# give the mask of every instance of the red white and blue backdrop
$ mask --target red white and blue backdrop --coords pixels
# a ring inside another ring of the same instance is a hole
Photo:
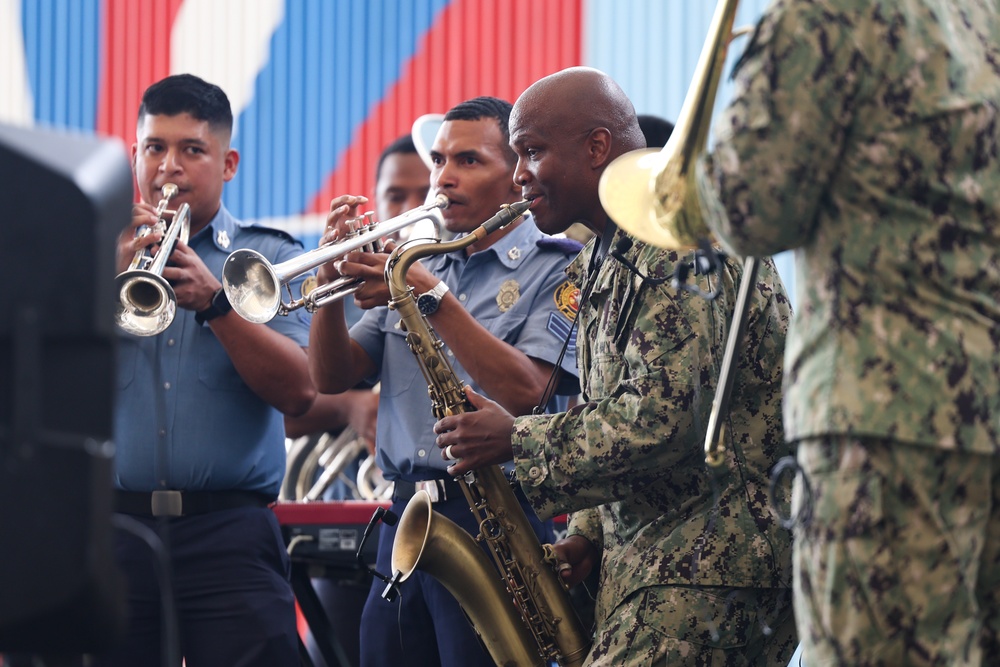
[[[238,174],[225,191],[225,203],[236,216],[285,228],[310,247],[315,245],[329,199],[340,193],[372,194],[376,160],[383,145],[409,130],[416,116],[443,112],[462,99],[487,94],[513,100],[536,79],[570,65],[590,65],[610,73],[631,97],[638,111],[675,119],[692,75],[716,3],[711,0],[0,0],[0,122],[53,127],[116,137],[131,146],[139,98],[147,85],[171,73],[192,72],[222,86],[230,97],[236,119],[234,145],[242,155]],[[754,23],[768,0],[742,0],[736,24]],[[731,91],[725,83],[718,98],[722,105]]]

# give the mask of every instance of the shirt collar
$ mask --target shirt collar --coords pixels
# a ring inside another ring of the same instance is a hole
[[[501,264],[510,269],[515,269],[521,264],[534,248],[537,242],[542,236],[541,232],[536,227],[530,212],[524,214],[524,218],[520,225],[511,232],[480,253],[494,253]],[[466,261],[465,250],[449,253],[446,261]]]
[[[218,250],[225,253],[232,252],[237,231],[240,226],[238,222],[226,208],[224,204],[220,204],[220,208],[208,225],[197,233],[194,238],[209,237]]]
[[[536,241],[541,237],[541,233],[537,228],[532,217],[529,212],[524,214],[524,219],[518,227],[489,247],[484,252],[492,251],[503,265],[510,269],[516,269],[525,259],[529,253],[535,246]]]

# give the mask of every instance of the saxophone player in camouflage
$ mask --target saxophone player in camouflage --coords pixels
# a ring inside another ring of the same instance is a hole
[[[718,471],[706,470],[702,445],[742,266],[729,259],[712,285],[721,292],[715,302],[671,287],[668,280],[678,262],[690,262],[690,255],[654,248],[632,239],[611,222],[598,199],[598,181],[608,163],[623,152],[646,146],[631,103],[614,81],[596,69],[572,68],[537,81],[519,97],[511,116],[511,144],[519,156],[515,175],[540,227],[553,234],[580,220],[597,235],[567,271],[583,293],[579,300],[577,356],[584,401],[564,414],[514,417],[472,391],[467,395],[479,411],[439,419],[437,444],[461,460],[448,470],[455,474],[514,457],[520,486],[540,517],[572,512],[568,538],[556,545],[571,584],[583,579],[595,564],[600,563],[595,640],[585,665],[774,665],[786,663],[796,643],[791,607],[791,535],[777,523],[767,503],[768,471],[788,450],[783,442],[780,411],[781,353],[790,312],[785,290],[770,261],[765,261],[751,300],[751,318],[734,389],[728,460]]]
[[[703,164],[701,189],[717,195],[711,226],[732,250],[757,256],[795,248],[798,286],[797,312],[787,341],[784,410],[787,440],[796,444],[800,469],[793,498],[797,510],[809,510],[795,528],[795,608],[805,663],[812,665],[996,665],[1000,659],[998,599],[1000,589],[1000,479],[997,452],[1000,409],[1000,173],[998,158],[1000,90],[1000,21],[995,0],[781,0],[770,5],[736,68],[737,94],[720,122],[716,146]]]

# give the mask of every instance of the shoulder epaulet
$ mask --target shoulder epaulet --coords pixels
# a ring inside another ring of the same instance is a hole
[[[578,254],[584,246],[580,242],[570,238],[548,237],[544,237],[536,241],[537,247],[544,250],[557,250],[568,256],[574,256]]]
[[[289,233],[284,230],[255,223],[250,223],[242,226],[242,229],[262,232],[280,237],[292,242],[301,244],[301,241]]]

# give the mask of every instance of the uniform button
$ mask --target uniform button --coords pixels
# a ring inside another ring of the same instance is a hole
[[[166,433],[165,429],[160,429],[159,434],[161,437],[166,435]]]
[[[463,293],[464,294],[460,294],[459,297],[460,301],[465,302],[467,299],[467,295]]]
[[[164,384],[164,388],[168,391],[171,387],[171,383],[169,382],[165,382]]]
[[[419,457],[423,458],[424,457],[426,456],[426,450],[420,449],[417,453]]]
[[[168,339],[167,344],[170,348],[171,347],[175,345],[175,339]]]
[[[541,475],[541,470],[538,466],[534,466],[529,469],[528,474],[531,479],[538,479]]]
[[[450,348],[447,352],[447,354],[451,357],[455,356],[454,355],[453,351],[450,350]]]

